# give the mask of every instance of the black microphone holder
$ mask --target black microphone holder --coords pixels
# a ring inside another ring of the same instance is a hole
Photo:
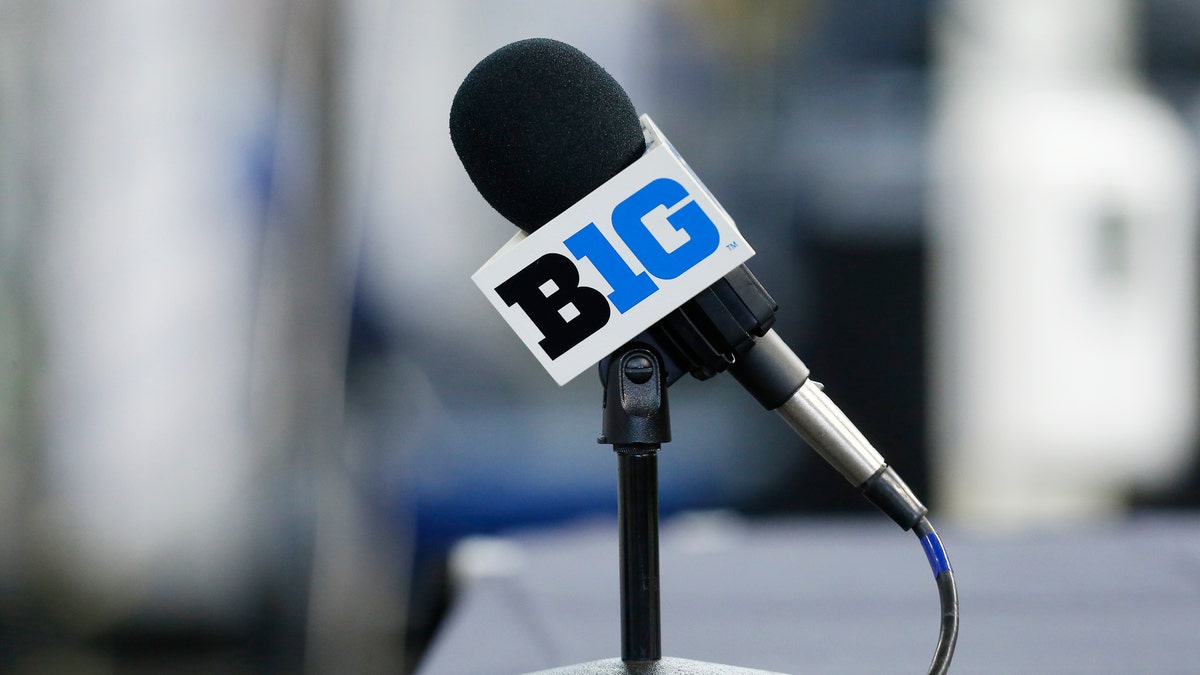
[[[663,443],[671,440],[667,392],[668,380],[659,351],[649,344],[633,342],[616,353],[601,366],[606,369],[602,443],[612,445],[618,459],[618,514],[620,575],[621,657],[606,659],[541,671],[533,675],[781,675],[765,671],[662,656],[658,532],[659,510],[658,498],[657,453]]]

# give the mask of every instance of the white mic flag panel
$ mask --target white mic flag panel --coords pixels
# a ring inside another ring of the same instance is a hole
[[[729,216],[647,116],[640,118],[649,145],[641,158],[530,235],[520,232],[474,274],[472,279],[557,383],[563,385],[749,259],[754,253]]]

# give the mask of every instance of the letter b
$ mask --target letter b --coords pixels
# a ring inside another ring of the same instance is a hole
[[[579,285],[579,273],[573,262],[564,255],[548,252],[495,288],[497,294],[509,306],[518,305],[545,337],[538,343],[550,359],[556,359],[602,328],[609,320],[611,309],[608,299],[597,289]],[[570,305],[578,312],[568,320],[561,312]]]

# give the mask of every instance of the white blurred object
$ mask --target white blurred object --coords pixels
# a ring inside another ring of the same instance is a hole
[[[931,210],[932,386],[935,482],[940,507],[954,518],[992,524],[1046,523],[1101,516],[1119,511],[1130,488],[1163,486],[1180,468],[1195,438],[1196,174],[1194,142],[1167,107],[1140,89],[1131,62],[1131,6],[1123,0],[959,0],[945,4],[937,25],[939,75],[934,123]]]
[[[245,187],[244,143],[260,112],[255,107],[254,61],[256,14],[230,3],[160,3],[127,0],[90,4],[45,4],[45,39],[41,77],[45,219],[40,225],[36,285],[45,325],[43,504],[36,519],[49,561],[88,599],[76,620],[93,624],[144,611],[205,621],[250,609],[245,592],[252,569],[253,463],[247,402],[256,212]]]

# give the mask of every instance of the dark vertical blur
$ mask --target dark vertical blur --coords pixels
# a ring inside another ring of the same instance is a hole
[[[919,0],[863,2],[737,2],[667,3],[657,22],[663,39],[655,117],[759,249],[751,267],[780,303],[779,329],[840,404],[921,495],[928,484],[924,447],[923,178],[929,83],[929,3]],[[833,470],[818,462],[806,462],[742,504],[756,511],[861,510],[869,507]],[[789,442],[791,453],[808,451],[799,440]]]
[[[1137,4],[1137,64],[1157,95],[1161,96],[1182,118],[1194,137],[1200,137],[1200,31],[1200,3],[1183,0],[1141,0]],[[1194,448],[1185,474],[1167,490],[1142,491],[1133,496],[1133,505],[1151,508],[1171,507],[1200,508],[1200,448]],[[1200,156],[1200,140],[1193,145]],[[1200,259],[1200,250],[1193,254]]]

